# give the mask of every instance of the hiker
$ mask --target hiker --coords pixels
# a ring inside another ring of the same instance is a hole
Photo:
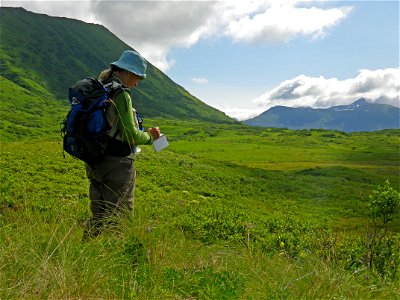
[[[84,238],[98,235],[109,218],[120,214],[132,212],[134,203],[134,189],[136,172],[133,157],[139,145],[151,144],[154,140],[160,137],[160,131],[158,127],[149,128],[147,132],[141,131],[138,116],[132,105],[129,89],[136,87],[140,81],[146,78],[147,61],[137,52],[132,50],[128,50],[123,52],[118,60],[110,64],[110,68],[103,71],[99,76],[99,81],[104,85],[108,83],[120,87],[112,96],[112,101],[106,112],[106,118],[111,127],[106,134],[110,137],[106,150],[106,155],[101,161],[94,164],[86,164],[86,171],[90,185],[89,189],[90,205],[92,215],[86,222],[85,227]]]

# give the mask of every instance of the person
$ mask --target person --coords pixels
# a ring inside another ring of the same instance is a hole
[[[109,138],[106,150],[106,155],[100,162],[90,165],[86,164],[86,173],[89,180],[89,192],[91,216],[86,222],[83,238],[84,240],[100,234],[105,224],[109,222],[114,216],[132,212],[134,204],[134,191],[136,172],[134,164],[134,154],[138,149],[137,145],[150,144],[160,136],[160,129],[156,127],[149,128],[146,132],[140,130],[139,126],[138,115],[133,107],[129,89],[137,87],[138,83],[146,77],[147,62],[137,51],[128,50],[123,52],[118,60],[110,64],[110,68],[100,72],[99,81],[106,86],[118,86],[112,97],[111,103],[106,112],[106,118],[111,128],[106,133]]]

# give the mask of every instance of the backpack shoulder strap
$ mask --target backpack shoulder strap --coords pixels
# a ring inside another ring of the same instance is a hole
[[[123,90],[129,91],[129,89],[127,88],[121,83],[115,80],[110,79],[103,83],[104,88],[106,89],[108,94],[110,98],[114,98],[115,96],[121,92],[125,91]]]

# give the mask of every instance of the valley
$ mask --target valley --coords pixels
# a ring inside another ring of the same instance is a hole
[[[1,154],[2,176],[0,228],[3,279],[0,288],[1,297],[20,297],[35,294],[39,297],[109,297],[141,299],[192,297],[200,299],[239,299],[271,297],[306,298],[323,298],[335,295],[347,298],[364,298],[387,299],[398,293],[398,269],[389,266],[396,262],[399,243],[399,212],[390,224],[388,242],[379,246],[387,253],[381,270],[367,267],[368,239],[374,224],[369,211],[369,196],[388,179],[393,187],[399,186],[399,155],[400,133],[397,129],[379,132],[346,134],[341,132],[317,130],[303,131],[268,128],[263,130],[248,126],[156,119],[146,119],[144,124],[158,124],[169,139],[170,147],[156,154],[150,146],[144,146],[135,163],[138,173],[134,216],[121,222],[118,229],[111,228],[99,238],[87,243],[81,243],[82,230],[81,223],[88,217],[88,185],[82,163],[68,156],[64,158],[61,141],[56,132],[43,138],[14,142],[2,142]],[[254,279],[269,278],[269,285]],[[370,290],[372,281],[379,290]],[[355,269],[363,275],[354,276]],[[308,274],[307,278],[296,280]]]

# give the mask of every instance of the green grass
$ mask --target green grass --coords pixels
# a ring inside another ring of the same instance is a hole
[[[188,152],[194,152],[199,155],[217,160],[223,160],[232,161],[246,166],[271,170],[292,170],[319,167],[341,166],[367,170],[374,168],[373,172],[379,172],[397,179],[399,172],[399,154],[395,149],[399,150],[399,131],[384,131],[371,134],[367,133],[349,133],[319,130],[305,130],[295,131],[284,129],[259,128],[226,126],[219,129],[209,128],[205,128],[201,125],[195,126],[190,129],[179,134],[174,146],[177,151]]]
[[[66,115],[69,108],[66,104],[62,105],[54,100],[46,92],[36,94],[0,76],[0,92],[1,96],[0,109],[0,141],[12,141],[43,138],[54,138],[60,131],[60,123]]]
[[[206,106],[153,67],[149,66],[149,78],[133,93],[135,106],[145,116],[163,116],[169,119],[145,119],[145,126],[159,125],[170,141],[170,147],[157,154],[147,145],[135,162],[138,171],[134,214],[119,221],[117,228],[109,228],[98,238],[82,243],[82,224],[89,215],[88,185],[83,163],[63,155],[59,126],[69,108],[54,98],[64,98],[66,86],[89,74],[95,75],[128,47],[103,27],[77,21],[32,14],[21,9],[2,9],[0,57],[2,61],[0,83],[0,299],[341,299],[399,299],[400,289],[400,213],[396,213],[385,236],[381,235],[380,227],[372,222],[369,207],[369,195],[388,179],[397,191],[400,185],[400,130],[346,134],[338,131],[255,128],[235,123],[220,112]],[[178,121],[170,119],[198,119],[232,124],[214,124],[195,121]],[[92,37],[93,43],[80,45],[82,35]]]
[[[118,228],[111,228],[98,238],[82,244],[82,222],[89,216],[88,201],[88,186],[82,162],[63,156],[61,142],[54,133],[36,140],[17,142],[1,142],[0,229],[0,299],[28,298],[32,299],[55,298],[85,299],[89,298],[144,299],[287,299],[343,298],[348,299],[396,299],[399,292],[399,246],[399,213],[389,227],[390,237],[383,240],[378,251],[383,258],[372,268],[367,267],[368,246],[372,225],[368,210],[369,195],[388,178],[397,190],[399,186],[398,163],[399,131],[347,134],[329,131],[299,131],[252,128],[240,125],[212,125],[204,123],[145,120],[146,125],[159,124],[170,139],[170,147],[157,154],[147,145],[135,162],[138,173],[134,215],[121,221]],[[264,164],[273,157],[275,165]],[[263,157],[261,149],[268,150]],[[324,163],[328,157],[332,164]],[[252,154],[260,147],[258,155]]]

